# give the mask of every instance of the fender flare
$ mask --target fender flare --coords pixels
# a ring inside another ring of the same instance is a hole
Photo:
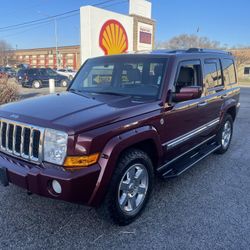
[[[226,100],[225,103],[224,102],[221,108],[220,117],[221,122],[223,120],[224,116],[230,108],[235,107],[237,110],[237,101],[235,99],[229,98],[231,99]]]
[[[98,162],[101,168],[101,170],[95,187],[93,191],[90,199],[88,205],[97,207],[103,199],[105,195],[114,170],[117,162],[121,153],[126,149],[136,144],[145,140],[151,139],[155,145],[157,149],[158,157],[159,159],[163,154],[163,150],[157,130],[152,126],[142,126],[144,127],[137,128],[126,132],[115,137],[108,141],[103,150],[100,158]]]

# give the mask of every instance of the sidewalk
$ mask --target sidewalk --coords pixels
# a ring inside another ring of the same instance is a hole
[[[250,89],[250,81],[248,82],[239,82],[239,86],[242,87],[249,87]]]

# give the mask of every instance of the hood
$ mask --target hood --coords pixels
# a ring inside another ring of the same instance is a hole
[[[32,98],[13,103],[7,104],[0,106],[0,117],[25,123],[27,123],[39,126],[63,130],[71,134],[95,128],[143,114],[144,114],[159,108],[159,103],[141,103],[133,101],[131,97],[125,97],[109,95],[84,96],[69,92],[64,92],[62,93]]]

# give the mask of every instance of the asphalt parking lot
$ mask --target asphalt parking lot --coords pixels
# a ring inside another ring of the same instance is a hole
[[[34,97],[42,95],[50,94],[48,86],[47,88],[36,89],[32,88],[24,88],[19,85],[19,90],[20,98],[22,99]],[[62,87],[56,87],[55,90],[55,92],[61,92],[66,90],[66,88]]]
[[[132,224],[125,227],[116,226],[100,219],[96,213],[95,209],[59,201],[51,200],[34,195],[28,196],[25,191],[12,185],[5,188],[0,186],[0,249],[238,249],[249,249],[250,243],[250,137],[249,129],[250,123],[250,87],[243,87],[241,94],[241,108],[235,124],[232,144],[228,152],[223,155],[211,155],[178,178],[166,181],[157,181],[149,203],[141,217]]]

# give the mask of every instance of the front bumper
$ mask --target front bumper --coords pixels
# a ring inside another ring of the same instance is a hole
[[[40,195],[45,197],[62,200],[75,203],[88,204],[90,198],[96,185],[97,180],[100,172],[100,166],[97,164],[90,167],[84,169],[71,172],[72,171],[64,171],[59,167],[52,165],[48,164],[42,166],[38,166],[22,160],[12,157],[0,152],[0,167],[6,168],[7,175],[9,182],[13,184],[23,188],[32,193]],[[53,192],[51,188],[51,184],[52,180],[57,180],[61,185],[62,189],[62,193],[58,195]]]

